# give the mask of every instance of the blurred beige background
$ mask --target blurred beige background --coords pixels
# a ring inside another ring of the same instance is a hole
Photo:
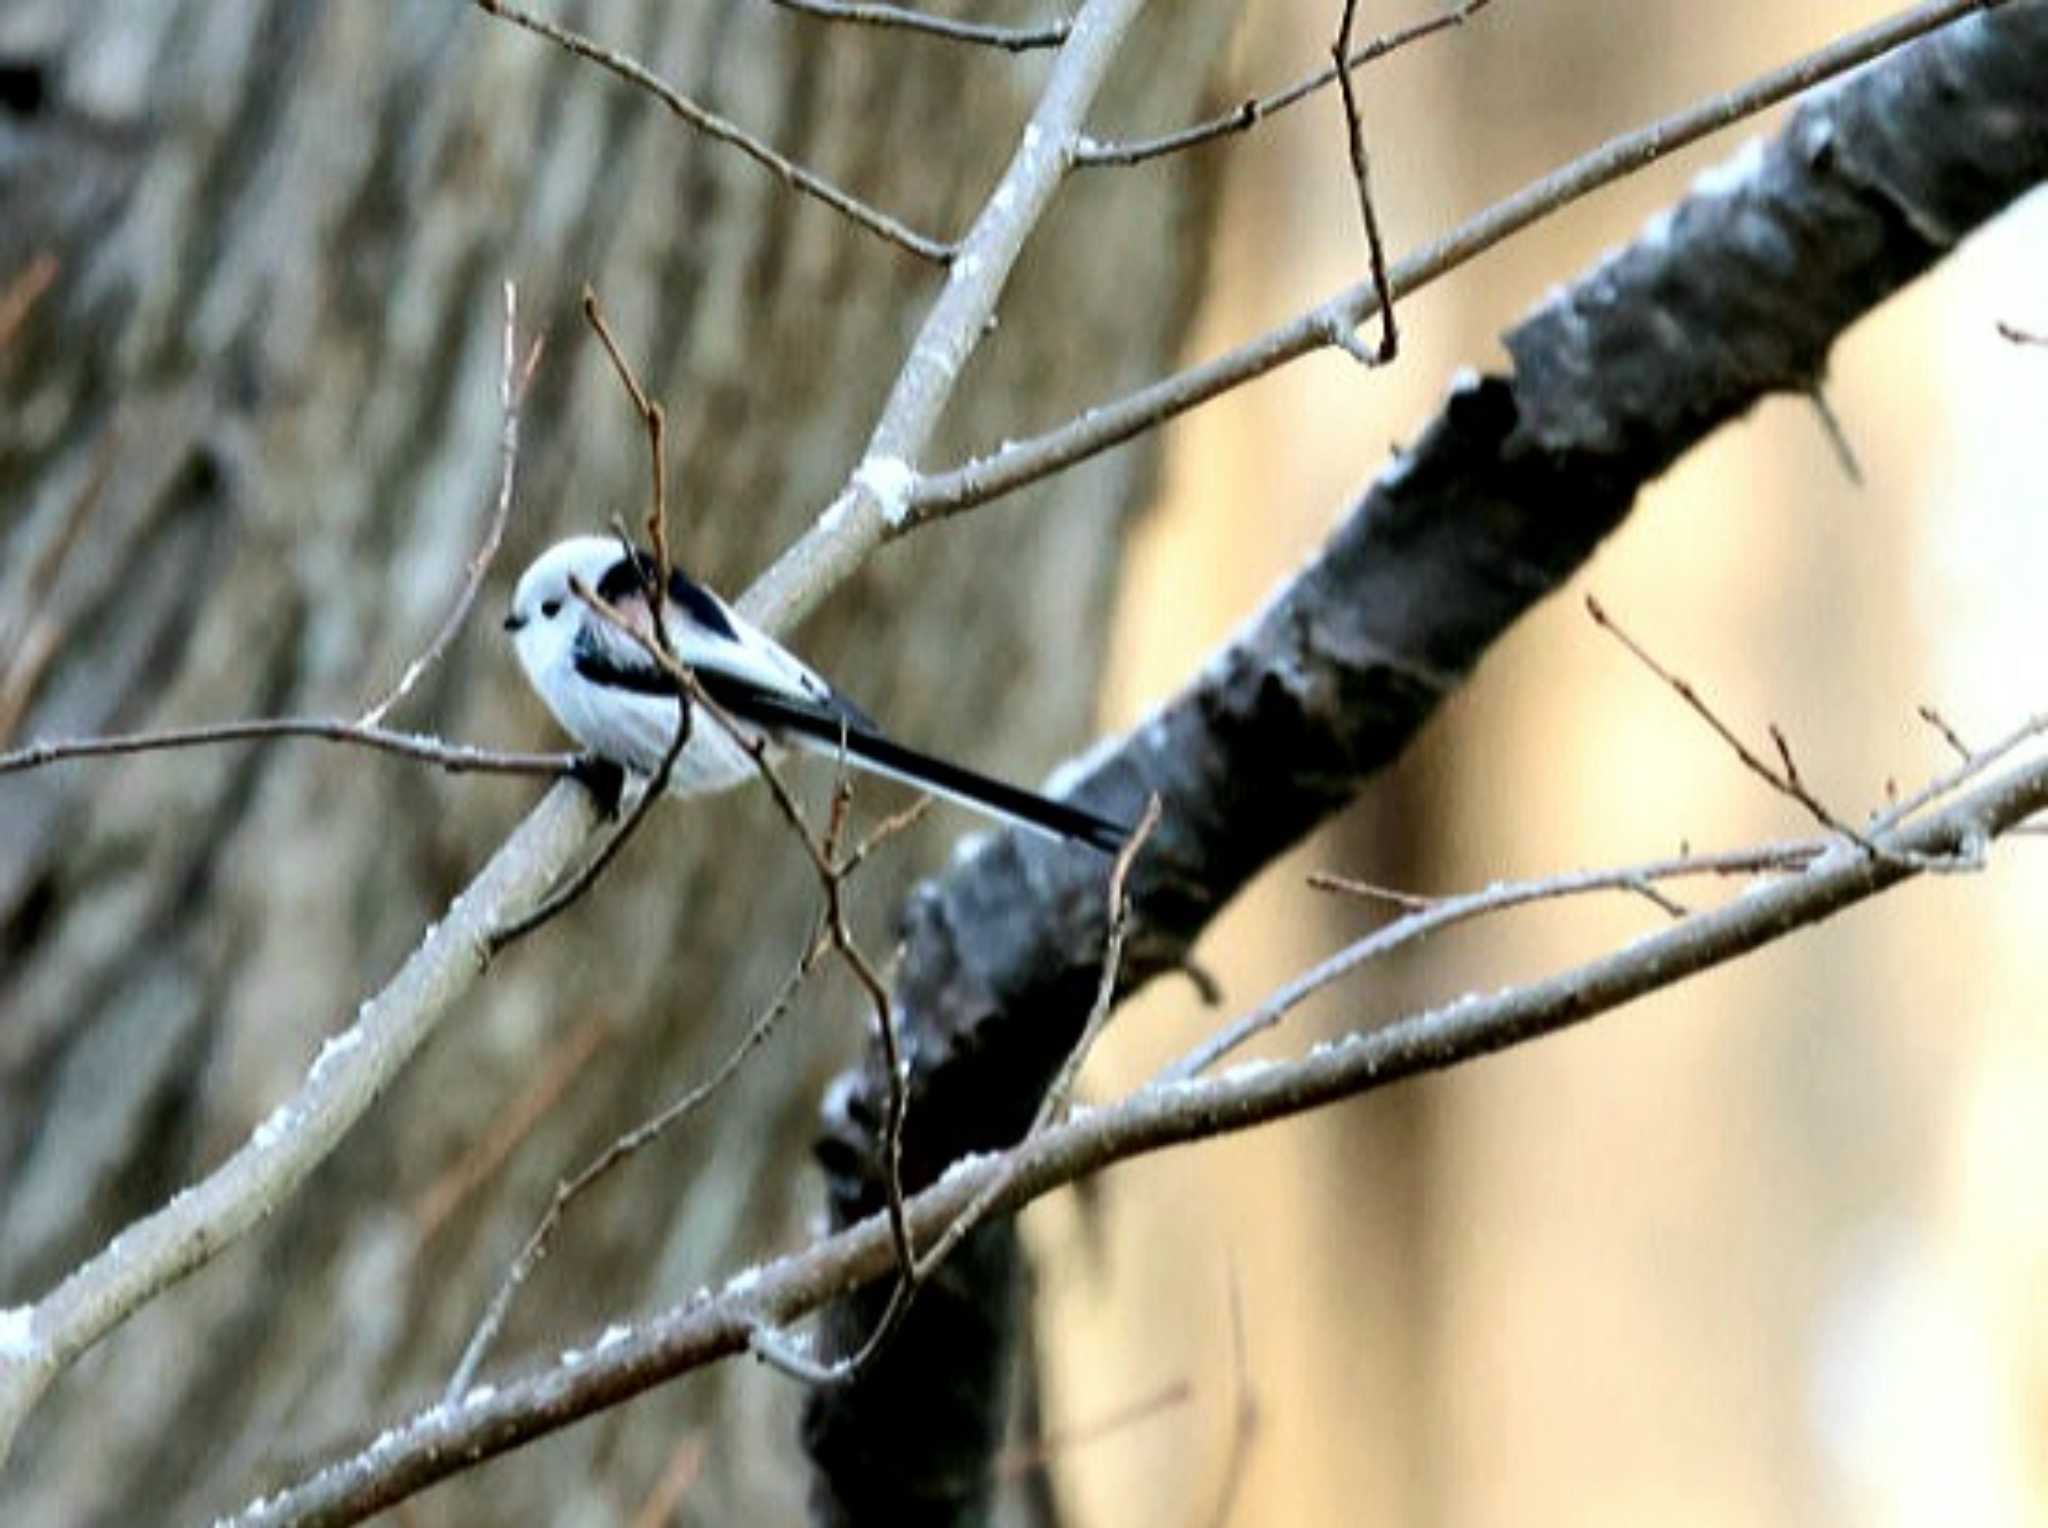
[[[1541,1045],[1293,1124],[1121,1168],[1084,1204],[1068,1196],[1036,1210],[1055,1429],[1089,1429],[1181,1380],[1188,1396],[1062,1450],[1065,1500],[1083,1525],[1213,1521],[1238,1397],[1228,1309],[1240,1288],[1257,1425],[1233,1524],[2048,1523],[2048,984],[2035,949],[2048,905],[2048,848],[2020,839],[1982,876],[1921,884],[1735,967]],[[2048,536],[2048,352],[2001,341],[1997,319],[2048,332],[2048,208],[2039,197],[1848,336],[1828,391],[1868,480],[1853,487],[1806,403],[1775,401],[1680,465],[1571,589],[1519,627],[1365,806],[1268,876],[1203,946],[1237,1010],[1369,921],[1301,883],[1318,866],[1428,892],[1807,831],[1798,811],[1770,794],[1581,612],[1587,590],[1751,737],[1781,723],[1811,783],[1846,817],[1947,762],[1915,705],[1934,702],[1970,740],[1989,740],[2040,706]],[[1130,581],[1106,723],[1128,724],[1252,609],[1436,404],[1456,367],[1502,364],[1495,337],[1556,281],[1569,280],[1777,116],[1720,137],[1576,208],[1406,305],[1402,362],[1383,375],[1330,356],[1299,364],[1204,411],[1172,433],[1171,490],[1147,526]],[[1375,67],[1362,92],[1383,219],[1397,254],[1597,142],[1889,13],[1871,3],[1498,0],[1468,28]],[[1213,354],[1361,274],[1335,98],[1317,98],[1231,147],[1219,275],[1193,351]],[[1451,936],[1354,981],[1282,1036],[1282,1046],[1584,958],[1657,917],[1620,898],[1516,915]],[[1097,1096],[1130,1086],[1210,1023],[1186,986],[1166,986],[1121,1019],[1089,1074]],[[1336,5],[1276,0],[1247,17],[1236,80],[1250,94],[1320,63]],[[1360,26],[1380,29],[1417,13],[1366,7]]]

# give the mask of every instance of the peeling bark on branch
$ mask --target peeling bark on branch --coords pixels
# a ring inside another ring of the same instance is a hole
[[[1124,962],[1127,989],[1179,965],[1208,920],[1258,869],[1355,796],[1402,748],[1515,619],[1572,575],[1626,515],[1639,489],[1715,429],[1773,393],[1811,389],[1843,329],[1945,255],[1966,234],[2048,176],[2048,6],[2028,0],[1953,26],[1805,103],[1782,132],[1707,180],[1666,219],[1515,327],[1506,338],[1515,371],[1458,386],[1406,456],[1380,475],[1319,556],[1182,692],[1131,734],[1078,766],[1078,799],[1130,818],[1151,791],[1165,800],[1165,821],[1131,880],[1136,917]],[[927,1184],[952,1158],[1014,1141],[1086,1014],[1104,929],[1100,862],[1006,835],[914,894],[904,916],[908,952],[897,994],[913,1086],[903,1164],[906,1187]],[[971,1237],[953,1274],[925,1289],[897,1341],[856,1384],[811,1399],[806,1438],[824,1476],[821,1521],[973,1522],[984,1497],[1009,1358],[1017,1251],[1012,1228],[996,1224]],[[873,1146],[882,1091],[871,1069],[829,1093],[820,1150],[838,1226],[863,1218],[878,1205]],[[881,1308],[879,1289],[835,1312],[834,1341],[848,1351]]]

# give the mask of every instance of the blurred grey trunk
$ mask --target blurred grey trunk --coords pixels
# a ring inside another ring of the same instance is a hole
[[[524,748],[554,736],[500,651],[494,613],[516,568],[553,536],[641,510],[645,443],[574,307],[589,278],[672,417],[677,545],[700,574],[733,591],[817,510],[849,467],[937,275],[685,129],[647,99],[452,0],[362,5],[13,1],[0,21],[0,296],[35,297],[0,361],[0,726],[8,741],[281,713],[353,714],[390,684],[444,613],[488,513],[496,474],[501,281],[519,281],[524,322],[548,328],[507,548],[472,627],[395,721],[463,739]],[[51,1393],[0,1480],[0,1521],[73,1524],[187,1521],[228,1507],[433,1395],[556,1180],[708,1070],[790,969],[814,914],[811,872],[759,791],[664,813],[576,913],[508,957],[292,1207],[115,1335]],[[0,780],[0,1306],[34,1297],[127,1222],[206,1170],[273,1108],[327,1035],[394,965],[538,787],[451,777],[324,745],[291,743],[75,765]],[[1155,461],[1141,445],[882,557],[796,639],[902,736],[1027,779],[1086,736],[1125,515],[1142,504]],[[737,0],[588,7],[586,24],[791,153],[930,232],[955,233],[994,181],[1046,61],[823,26]],[[857,1050],[860,1006],[828,977],[714,1108],[585,1201],[519,1306],[498,1358],[510,1362],[690,1291],[803,1234],[818,1194],[805,1160],[821,1082]],[[1077,181],[1032,247],[952,419],[948,454],[1048,421],[1165,367],[1192,310],[1209,207],[1199,159]],[[696,1520],[790,1521],[806,1490],[788,1382],[732,1365],[497,1463],[414,1504],[409,1522],[625,1522],[694,1450]],[[1165,7],[1135,45],[1109,123],[1173,124],[1200,107],[1234,4]],[[898,894],[967,824],[943,809],[863,876],[855,911],[871,951],[885,953]]]

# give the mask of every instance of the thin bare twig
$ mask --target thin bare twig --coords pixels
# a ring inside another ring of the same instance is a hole
[[[64,761],[289,738],[311,738],[363,747],[430,763],[452,773],[488,773],[561,776],[573,773],[581,760],[574,754],[497,751],[447,743],[422,735],[362,726],[332,718],[297,717],[256,719],[142,733],[44,741],[0,754],[0,775],[33,769]]]
[[[1387,364],[1397,356],[1398,344],[1393,295],[1388,284],[1385,253],[1375,205],[1370,192],[1369,162],[1352,78],[1351,43],[1357,0],[1343,0],[1341,18],[1331,51],[1346,131],[1348,156],[1368,249],[1369,271],[1381,317],[1382,333],[1377,352],[1370,355],[1369,364]],[[1470,7],[1451,20],[1458,21],[1470,14]]]
[[[2034,346],[2048,346],[2048,333],[2039,333],[2025,329],[2001,319],[1996,325],[1997,331],[2001,337],[2014,344]]]
[[[639,828],[663,793],[674,763],[687,741],[687,728],[680,726],[657,771],[623,818],[595,852],[569,878],[526,912],[491,930],[487,938],[488,953],[493,956],[558,917],[588,892]]]
[[[1865,478],[1860,460],[1839,417],[1830,402],[1823,387],[1817,382],[1808,389],[1807,396],[1843,471],[1851,486],[1859,489],[1865,486]]]
[[[1645,668],[1681,699],[1724,742],[1746,768],[1766,782],[1775,791],[1798,803],[1823,827],[1850,840],[1867,853],[1876,853],[1875,846],[1861,833],[1839,820],[1803,783],[1784,736],[1774,722],[1768,729],[1784,768],[1777,771],[1752,751],[1710,706],[1691,683],[1664,667],[1648,650],[1616,622],[1595,597],[1588,595],[1583,603],[1593,621],[1614,638]]]
[[[1391,904],[1406,911],[1423,911],[1441,905],[1447,898],[1415,894],[1324,871],[1316,871],[1307,876],[1307,884],[1313,888]],[[1690,909],[1656,888],[1648,879],[1621,883],[1613,888],[1634,892],[1671,917],[1680,918],[1689,915]]]
[[[1971,750],[1941,712],[1931,705],[1923,703],[1916,709],[1920,718],[1937,731],[1948,745],[1958,756],[1960,760],[1967,763],[1973,756]]]
[[[1158,826],[1162,816],[1162,798],[1155,792],[1112,863],[1106,896],[1107,932],[1096,992],[1079,1035],[1042,1098],[1027,1134],[1044,1130],[1051,1123],[1065,1115],[1081,1071],[1112,1012],[1129,927],[1130,907],[1124,890],[1133,865]]]
[[[1875,857],[1890,852],[1882,848],[1871,834],[1860,831],[1837,818],[1805,784],[1783,731],[1773,722],[1767,729],[1782,766],[1776,771],[1745,746],[1688,682],[1664,669],[1643,647],[1622,630],[1591,595],[1585,603],[1594,621],[1620,641],[1630,653],[1683,699],[1736,754],[1741,762],[1780,793],[1798,803],[1823,826],[1840,835],[1864,855]],[[1912,868],[1944,873],[1973,871],[1981,867],[1981,852],[1960,852]],[[1884,814],[1874,814],[1874,820],[1887,824],[1902,820],[1903,812],[1896,806]],[[1958,771],[1958,778],[1968,778],[1966,771]]]
[[[632,540],[618,521],[613,521],[623,554],[639,571],[643,595],[652,629],[653,645],[659,652],[674,656],[665,620],[672,567],[667,527],[667,488],[665,410],[646,391],[606,319],[595,290],[586,283],[581,297],[584,316],[599,338],[618,378],[641,420],[650,455],[650,492],[644,531],[652,549],[653,563],[651,570],[637,561]]]
[[[746,1349],[765,1364],[804,1385],[820,1388],[846,1384],[863,1372],[870,1361],[895,1334],[917,1287],[913,1280],[902,1275],[899,1264],[883,1313],[856,1353],[825,1363],[812,1358],[776,1322],[757,1318],[751,1323],[746,1336]]]
[[[908,1227],[901,1173],[902,1143],[908,1108],[908,1071],[896,1033],[892,996],[855,941],[847,924],[842,893],[844,878],[835,872],[821,872],[821,886],[826,896],[828,925],[833,946],[864,991],[872,1007],[887,1080],[883,1142],[883,1156],[886,1217],[898,1259],[898,1289],[885,1316],[855,1361],[834,1366],[833,1379],[850,1378],[880,1346],[894,1326],[893,1316],[905,1309],[917,1279],[917,1262]]]
[[[1084,143],[1075,157],[1077,167],[1127,167],[1243,132],[1338,80],[1340,71],[1334,63],[1268,95],[1247,99],[1226,113],[1173,132],[1140,140]],[[1344,64],[1353,70],[1414,43],[1461,25],[1487,6],[1491,0],[1467,0],[1450,12],[1376,37],[1344,56]]]
[[[900,1140],[904,1083],[899,1073],[891,1091],[884,1128],[885,1211],[898,1261],[890,1296],[882,1314],[856,1351],[827,1364],[812,1359],[769,1323],[761,1322],[749,1336],[749,1347],[761,1360],[802,1382],[816,1386],[846,1384],[859,1375],[896,1332],[918,1290],[983,1219],[1005,1185],[1000,1178],[966,1208],[921,1256],[915,1253],[900,1184]],[[1158,823],[1161,807],[1154,795],[1142,819],[1113,862],[1108,889],[1109,927],[1096,997],[1081,1034],[1043,1098],[1024,1140],[1043,1133],[1064,1111],[1072,1086],[1110,1011],[1120,968],[1128,914],[1123,890],[1132,862]],[[899,1065],[892,1036],[884,1029],[884,1063],[894,1071]]]
[[[654,1116],[616,1139],[572,1177],[558,1184],[550,1204],[507,1269],[444,1389],[444,1399],[452,1404],[468,1393],[484,1360],[502,1330],[517,1293],[545,1256],[553,1237],[574,1201],[606,1175],[704,1106],[772,1034],[789,1011],[816,964],[830,946],[821,927],[814,931],[803,953],[770,1003],[752,1022],[741,1039],[704,1080],[681,1095]]]
[[[1256,1035],[1270,1029],[1310,995],[1352,971],[1442,928],[1530,903],[1611,890],[1635,891],[1679,919],[1693,915],[1655,890],[1655,883],[1681,877],[1755,875],[1810,870],[1828,850],[1824,840],[1800,840],[1717,854],[1680,856],[1617,869],[1571,872],[1538,880],[1498,883],[1476,893],[1427,899],[1325,874],[1311,876],[1311,884],[1395,902],[1411,911],[1335,954],[1276,990],[1265,1002],[1162,1071],[1158,1080],[1169,1083],[1198,1075]],[[2048,734],[2048,713],[2032,717],[1982,753],[1970,755],[1950,732],[1950,741],[1965,753],[1964,763],[1872,820],[1872,835],[1893,833],[1913,814],[1954,791],[2031,739]],[[1970,870],[1980,867],[1983,857],[1964,844],[1939,856],[1914,858],[1905,868],[1924,871]],[[1793,781],[1798,773],[1780,733],[1771,729]],[[1903,851],[1872,843],[1872,857],[1894,858]]]
[[[850,876],[881,844],[914,826],[933,806],[938,798],[928,795],[919,795],[908,806],[882,819],[837,865],[841,877]]]
[[[667,527],[667,482],[664,409],[648,395],[610,326],[594,289],[586,283],[581,299],[584,316],[598,336],[621,383],[640,418],[647,437],[650,460],[650,502],[644,528],[655,559],[657,577],[654,587],[646,591],[650,610],[659,634],[663,596],[671,568]]]
[[[1388,286],[1395,300],[1406,298],[1524,229],[1588,194],[1639,172],[1648,164],[1986,7],[1987,0],[1932,0],[1905,13],[1845,37],[1738,87],[1618,137],[1502,200],[1388,269]],[[1331,296],[1286,323],[1218,356],[1076,415],[1070,421],[949,469],[921,473],[910,486],[892,526],[892,536],[991,501],[1101,453],[1305,355],[1339,344],[1376,311],[1380,299],[1369,280]]]
[[[1643,895],[1658,881],[1695,876],[1788,873],[1805,868],[1827,851],[1823,840],[1777,842],[1759,848],[1712,855],[1687,855],[1614,869],[1568,872],[1538,879],[1496,883],[1480,891],[1432,899],[1335,953],[1275,990],[1262,1003],[1160,1071],[1156,1080],[1166,1084],[1196,1077],[1258,1035],[1275,1027],[1307,998],[1351,972],[1448,927],[1534,903],[1617,890]],[[1317,884],[1383,896],[1382,889],[1320,876]],[[1678,919],[1691,915],[1667,899],[1649,897]]]
[[[1005,27],[938,16],[890,4],[870,3],[848,3],[844,0],[769,0],[779,8],[818,19],[917,32],[945,40],[989,47],[1004,51],[1017,52],[1055,48],[1063,43],[1071,30],[1071,21],[1064,18],[1039,27]]]
[[[775,780],[777,801],[791,827],[810,850],[825,902],[822,922],[830,945],[855,978],[872,1008],[887,1083],[882,1147],[886,1219],[897,1261],[895,1280],[884,1311],[857,1351],[826,1364],[814,1360],[771,1323],[759,1322],[748,1338],[751,1349],[765,1362],[801,1382],[817,1386],[850,1383],[893,1336],[919,1282],[916,1258],[909,1232],[901,1174],[902,1142],[908,1107],[908,1075],[895,1030],[893,1000],[888,987],[854,939],[845,916],[843,889],[851,862],[839,859],[837,847],[846,823],[852,793],[843,758],[824,839],[812,838],[790,794]],[[913,821],[909,814],[899,814],[890,823]],[[863,859],[873,838],[856,852]]]
[[[956,246],[921,233],[786,157],[732,121],[689,98],[634,59],[569,28],[500,0],[471,0],[483,12],[516,25],[604,69],[624,81],[652,95],[693,129],[737,149],[779,177],[785,184],[828,205],[860,227],[921,258],[944,265],[953,258]]]
[[[1787,738],[1782,729],[1775,721],[1767,724],[1767,732],[1779,757],[1782,768],[1782,780],[1789,793],[1813,810],[1820,805],[1803,780]],[[1849,836],[1856,839],[1861,836],[1851,832]]]
[[[1128,925],[1129,910],[1124,886],[1137,856],[1161,819],[1161,801],[1156,793],[1113,863],[1106,895],[1108,914],[1107,934],[1096,994],[1079,1036],[1044,1095],[1023,1140],[1027,1142],[1044,1133],[1064,1117],[1073,1086],[1112,1009]],[[1008,1177],[998,1174],[950,1225],[918,1262],[918,1278],[929,1277],[987,1215],[1008,1188]]]
[[[1316,889],[1335,892],[1366,900],[1387,903],[1405,912],[1423,911],[1439,905],[1445,898],[1441,896],[1415,893],[1325,871],[1315,871],[1306,876],[1307,884]]]
[[[493,511],[482,543],[470,561],[455,603],[429,645],[407,667],[390,693],[359,716],[359,726],[376,727],[404,699],[446,650],[465,621],[500,546],[513,500],[518,451],[521,406],[543,351],[544,336],[536,333],[522,362],[517,355],[517,286],[508,279],[504,284],[504,315],[500,396],[502,419],[500,439],[500,475]]]
[[[625,391],[636,412],[644,422],[649,418],[654,407],[609,323],[595,289],[587,281],[582,288],[580,303],[586,321],[597,335],[613,367],[615,376]],[[659,456],[653,462],[653,481],[658,484],[664,480],[665,464]]]
[[[1964,751],[1964,758],[1955,768],[1907,796],[1873,819],[1871,829],[1877,833],[1893,831],[1934,802],[1951,794],[2027,743],[2048,735],[2048,711],[2030,716],[1998,741],[1977,752]],[[1960,738],[1951,741],[1959,746]]]

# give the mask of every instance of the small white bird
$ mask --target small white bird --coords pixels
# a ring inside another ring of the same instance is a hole
[[[868,716],[794,655],[745,621],[714,593],[672,568],[661,623],[676,658],[693,672],[708,697],[744,728],[768,741],[774,751],[791,746],[844,760],[1056,838],[1076,840],[1109,854],[1121,849],[1131,830],[1096,814],[992,779],[894,743]],[[678,687],[642,646],[573,592],[573,577],[645,635],[654,635],[646,590],[656,576],[652,557],[611,537],[581,536],[562,541],[541,555],[520,578],[505,625],[528,680],[563,728],[593,753],[644,777],[656,773],[689,703],[678,704]],[[670,773],[669,792],[686,796],[725,790],[753,778],[758,766],[730,732],[713,717],[695,717]]]

